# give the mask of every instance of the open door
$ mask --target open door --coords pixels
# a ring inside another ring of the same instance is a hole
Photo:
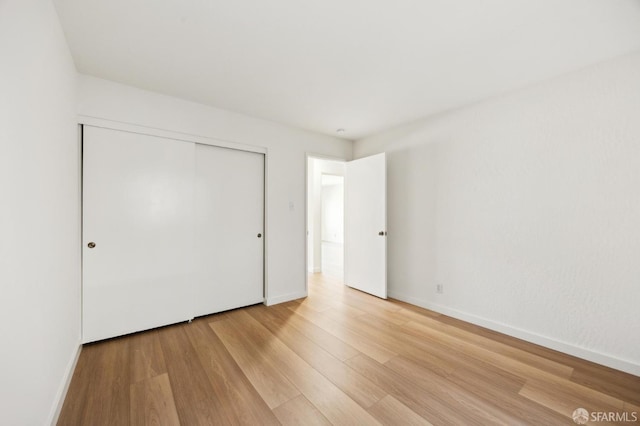
[[[346,163],[345,192],[345,220],[344,229],[345,265],[344,276],[346,285],[382,298],[387,298],[386,263],[386,157],[385,153],[375,155]]]

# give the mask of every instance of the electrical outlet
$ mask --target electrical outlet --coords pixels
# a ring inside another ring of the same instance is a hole
[[[437,284],[436,287],[436,292],[440,294],[444,293],[443,292],[443,285],[441,284]]]

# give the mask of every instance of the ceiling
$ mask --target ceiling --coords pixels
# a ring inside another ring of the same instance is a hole
[[[79,72],[346,139],[357,139],[410,121],[546,79],[640,48],[640,0],[223,0],[54,0]]]

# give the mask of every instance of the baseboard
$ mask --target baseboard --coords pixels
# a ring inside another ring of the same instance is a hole
[[[78,345],[71,358],[68,364],[61,384],[56,394],[56,398],[50,414],[48,424],[54,426],[57,424],[71,380],[81,352],[82,346],[81,342],[78,340]]]
[[[449,316],[467,322],[517,338],[564,353],[634,375],[640,376],[640,365],[632,362],[557,340],[525,330],[511,326],[482,317],[467,313],[458,310],[393,291],[389,291],[388,296],[395,299]]]
[[[306,290],[302,291],[296,292],[274,297],[268,297],[265,302],[266,306],[270,306],[298,299],[307,297],[308,294]]]

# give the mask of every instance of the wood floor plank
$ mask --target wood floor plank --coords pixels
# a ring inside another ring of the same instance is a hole
[[[586,386],[615,397],[626,400],[633,404],[640,405],[640,377],[635,376],[591,363],[579,366],[575,368],[570,381]]]
[[[479,418],[463,409],[446,405],[438,398],[374,360],[364,355],[359,355],[346,361],[347,364],[371,380],[403,404],[434,425],[480,425],[489,423],[487,419]]]
[[[171,326],[83,346],[58,423],[62,425],[118,425],[159,423],[191,425],[366,424],[431,424],[435,425],[536,424],[574,424],[569,416],[577,406],[591,411],[640,412],[640,378],[395,300],[383,300],[345,286],[338,280],[315,273],[309,281],[309,297],[273,306],[253,306],[196,319],[193,323]]]
[[[484,393],[493,390],[503,390],[508,389],[516,393],[524,384],[526,379],[511,373],[498,366],[491,364],[472,356],[474,346],[469,346],[469,350],[454,350],[437,339],[418,333],[414,333],[406,327],[399,327],[392,324],[386,324],[374,318],[369,317],[359,326],[374,328],[380,333],[385,333],[384,340],[395,342],[398,351],[405,357],[423,367],[427,368],[452,381],[459,384],[468,379],[469,383],[486,384],[485,389],[476,388],[477,392]]]
[[[376,317],[380,320],[387,321],[395,324],[400,325],[404,324],[409,321],[422,319],[424,315],[422,315],[406,309],[400,306],[393,305],[396,309],[392,311],[383,311],[378,309],[374,309],[366,310],[366,313],[372,316]]]
[[[492,401],[504,410],[529,424],[544,424],[548,425],[561,424],[566,421],[565,417],[547,407],[537,404],[532,404],[530,399],[521,396],[519,392],[526,382],[512,376],[508,373],[491,366],[485,366],[471,369],[463,368],[455,371],[447,376],[447,380],[482,398]]]
[[[631,403],[625,402],[624,402],[623,406],[623,410],[632,413],[636,413],[636,414],[639,420],[640,418],[640,406],[635,405]]]
[[[437,318],[443,316],[443,315],[437,312],[404,302],[393,298],[388,298],[388,302],[400,308],[400,311],[411,311],[417,313],[418,315],[425,316],[425,315],[433,318]]]
[[[436,340],[456,351],[467,353],[473,357],[489,364],[506,370],[526,379],[540,377],[541,375],[557,377],[553,374],[540,369],[535,366],[520,361],[476,345],[463,339],[412,321],[404,325],[405,330],[411,330],[431,339]]]
[[[270,306],[269,311],[274,314],[279,316],[282,320],[286,321],[287,325],[292,327],[304,334],[307,338],[328,352],[335,357],[343,361],[359,354],[360,352],[352,346],[303,317],[296,314],[291,310],[282,305]]]
[[[387,394],[383,390],[311,341],[302,333],[291,327],[287,327],[287,323],[281,320],[278,316],[271,314],[271,310],[263,306],[256,306],[246,311],[306,362],[322,374],[360,405],[365,408],[374,404]]]
[[[335,301],[338,300],[341,305],[345,305],[357,309],[362,312],[366,312],[373,315],[379,315],[386,319],[398,318],[393,315],[399,312],[400,308],[383,299],[373,298],[366,293],[353,289],[347,287],[341,294],[339,298],[335,297],[336,290],[330,289],[326,289],[319,290],[325,295]]]
[[[313,297],[308,297],[300,299],[293,301],[294,304],[303,305],[309,308],[320,312],[337,305],[341,303],[330,295],[315,286],[311,286],[308,290],[309,295]]]
[[[445,324],[435,319],[427,317],[421,317],[413,320],[413,323],[419,323],[430,328],[465,341],[474,345],[525,363],[539,369],[561,377],[567,378],[571,377],[573,371],[572,367],[562,364],[500,342],[496,342],[490,339],[456,327]]]
[[[72,383],[75,388],[72,394],[82,402],[70,412],[61,414],[58,424],[65,425],[89,424],[94,425],[124,425],[129,424],[130,385],[129,370],[129,338],[118,338],[85,346],[83,352],[90,361],[89,365],[83,365],[78,378],[82,383]]]
[[[341,322],[343,326],[349,328],[365,337],[378,343],[388,349],[412,359],[444,377],[464,365],[477,365],[477,360],[472,360],[463,354],[453,353],[447,348],[443,350],[434,350],[432,342],[404,332],[404,327],[366,314],[358,321]]]
[[[138,381],[130,385],[130,415],[131,425],[142,425],[175,426],[180,424],[168,375],[167,373]]]
[[[562,377],[549,373],[536,367],[500,354],[472,344],[461,339],[416,323],[411,322],[404,325],[408,329],[418,330],[425,335],[438,340],[452,349],[462,351],[466,350],[472,356],[480,360],[499,368],[503,369],[523,378],[527,379],[527,383],[534,382],[545,382],[546,386],[555,390],[563,389],[568,393],[581,395],[585,398],[592,398],[614,407],[621,408],[623,404],[622,400],[588,387],[582,386]]]
[[[218,401],[224,412],[223,416],[227,424],[254,425],[259,424],[267,426],[279,424],[273,413],[265,401],[251,384],[222,342],[209,326],[211,317],[194,320],[190,327],[185,327],[185,331],[192,345],[195,349],[213,390],[213,397]],[[216,316],[214,323],[223,319]]]
[[[147,379],[167,373],[167,371],[157,330],[152,330],[142,333],[137,333],[129,337],[131,354],[130,375],[131,383],[135,383],[139,381]]]
[[[365,315],[362,321],[350,325],[360,329],[361,333],[386,344],[390,344],[404,357],[421,366],[428,369],[453,382],[458,383],[467,379],[474,380],[478,383],[488,383],[490,389],[509,389],[516,394],[527,380],[480,360],[460,351],[454,351],[434,339],[425,338],[422,334],[415,335],[404,327],[382,321],[378,318]],[[479,389],[478,392],[484,392]]]
[[[631,390],[637,390],[640,377],[636,376],[601,365],[564,353],[510,336],[473,324],[451,317],[440,315],[439,321],[473,333],[484,337],[528,352],[570,367],[576,370],[583,370],[587,376],[592,378],[602,374],[604,383],[615,384]],[[401,303],[418,312],[424,311],[431,312],[419,307],[407,304],[403,302],[394,302]],[[571,381],[577,381],[573,376],[575,376],[575,370]],[[611,388],[606,385],[607,390]]]
[[[300,395],[300,391],[271,363],[264,352],[264,348],[254,344],[243,335],[244,331],[234,327],[231,314],[226,319],[209,324],[223,343],[252,384],[271,409],[272,409],[293,398]]]
[[[349,304],[343,303],[338,303],[327,310],[331,311],[336,312],[344,316],[348,317],[352,319],[359,319],[357,318],[363,315],[367,312],[360,309]]]
[[[262,354],[272,365],[276,366],[325,417],[334,425],[379,424],[372,416],[353,400],[325,377],[303,360],[245,311],[235,311],[229,318],[236,330],[241,330],[244,340],[253,342],[262,349]]]
[[[388,327],[381,326],[377,320],[367,315],[362,322],[348,324],[348,326],[370,339],[378,341],[382,345],[418,363],[422,366],[429,369],[442,377],[446,377],[454,371],[462,366],[469,365],[476,365],[476,363],[471,361],[463,354],[453,353],[450,351],[432,351],[430,342],[406,334],[402,332],[402,327],[392,323],[386,323]]]
[[[101,347],[95,345],[85,345],[82,349],[71,381],[69,387],[58,421],[58,425],[75,425],[82,421],[85,412],[87,408],[87,402],[92,393],[90,390],[98,372],[96,368],[101,351]]]
[[[189,328],[191,324],[181,324],[163,328],[159,336],[174,396],[175,405],[181,424],[186,425],[199,425],[224,424],[226,420],[223,414],[225,412],[219,401],[213,397],[214,393],[209,382],[205,371],[200,363],[198,355],[185,333],[185,328]]]
[[[330,426],[331,424],[321,412],[302,395],[300,395],[288,401],[273,409],[274,413],[282,425],[287,426],[298,426],[302,425],[309,426]]]
[[[384,425],[389,426],[396,426],[400,424],[404,426],[428,426],[432,424],[411,410],[405,405],[400,402],[391,395],[386,396],[368,410],[379,421]]]
[[[303,306],[299,306],[295,308],[289,307],[292,311],[317,325],[341,340],[348,343],[359,351],[374,359],[379,362],[384,363],[398,354],[382,346],[374,341],[372,341],[340,325],[322,313],[314,311]]]
[[[307,309],[311,309],[316,311],[321,312],[334,306],[334,302],[332,301],[324,300],[320,297],[308,297],[303,299],[297,300],[291,303],[292,306],[303,306],[307,308]]]
[[[437,396],[449,406],[454,406],[458,404],[466,407],[466,409],[476,413],[476,415],[488,417],[491,424],[500,424],[511,425],[520,423],[520,419],[511,413],[502,409],[499,400],[493,401],[489,401],[458,385],[449,383],[446,379],[400,356],[385,363],[385,366],[399,375]]]
[[[593,393],[598,392],[587,388],[578,389],[579,385],[567,383],[563,387],[558,383],[549,384],[546,380],[529,380],[520,391],[519,394],[535,402],[570,418],[574,410],[579,407],[585,408],[589,411],[623,411],[626,405],[623,401],[610,397],[605,398],[604,394]]]

